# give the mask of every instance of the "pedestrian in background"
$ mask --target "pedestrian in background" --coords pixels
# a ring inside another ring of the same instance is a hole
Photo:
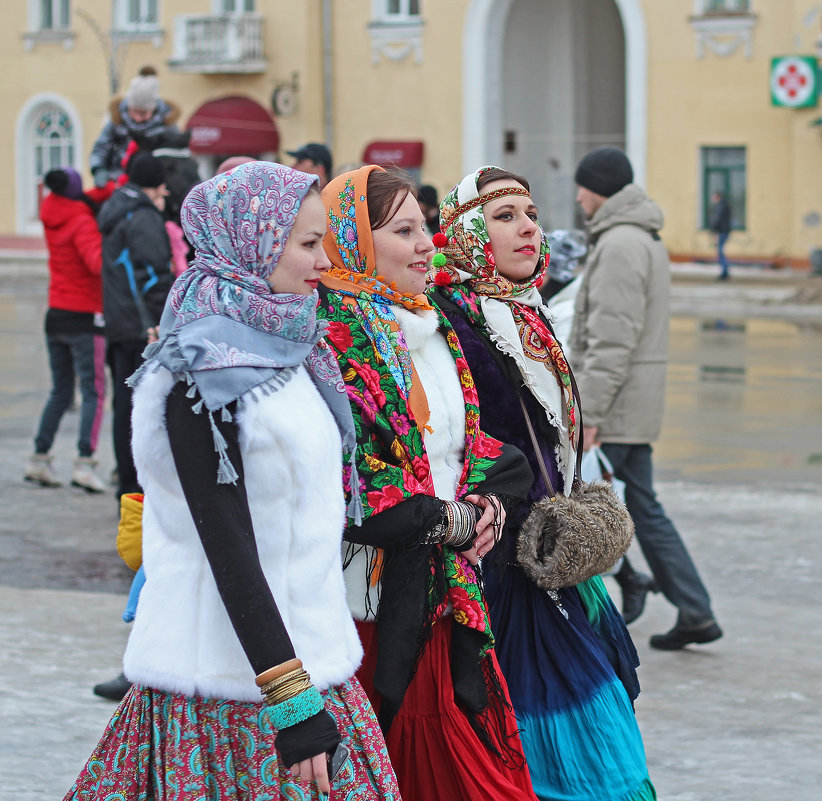
[[[435,187],[431,185],[421,185],[417,191],[417,198],[420,209],[425,219],[425,225],[430,235],[432,236],[440,232],[440,214],[438,194]]]
[[[679,611],[675,626],[669,632],[652,636],[649,644],[661,650],[676,650],[692,643],[708,643],[723,636],[711,608],[709,595],[680,536],[657,499],[652,480],[652,444],[659,436],[663,414],[669,328],[670,268],[668,254],[658,234],[664,221],[662,211],[633,180],[633,169],[626,155],[616,147],[601,147],[584,156],[574,173],[578,189],[576,198],[586,216],[590,249],[575,305],[575,316],[571,338],[571,351],[585,414],[585,449],[599,443],[612,464],[616,477],[625,482],[626,504],[635,524],[636,537],[653,574],[653,580],[634,571],[627,559],[616,576],[623,593],[623,614],[627,622],[641,614],[647,592],[657,587]]]
[[[171,251],[163,214],[166,192],[163,166],[158,159],[145,152],[138,152],[129,160],[126,184],[116,190],[100,211],[98,222],[103,235],[103,305],[108,355],[113,387],[113,435],[118,481],[117,494],[141,492],[131,454],[131,390],[125,382],[142,363],[142,353],[159,322],[168,292],[175,278],[171,270]]]
[[[179,116],[179,108],[159,97],[159,86],[156,70],[150,66],[144,66],[132,81],[124,98],[111,100],[110,116],[93,146],[89,160],[89,164],[96,186],[103,186],[110,180],[116,180],[123,172],[122,163],[130,141],[137,141],[141,148],[149,150],[169,146],[169,134],[174,141],[183,135],[187,146],[187,137],[179,131],[175,124]]]
[[[293,151],[285,151],[295,159],[293,169],[317,176],[320,183],[320,189],[324,188],[330,180],[332,175],[332,156],[328,147],[319,143],[308,143]]]
[[[709,228],[717,236],[717,257],[720,268],[720,274],[717,280],[726,280],[730,277],[729,272],[729,264],[724,249],[730,234],[732,225],[731,207],[723,192],[717,191],[711,195],[712,203]]]
[[[71,476],[71,484],[91,492],[103,492],[106,486],[95,472],[97,464],[93,457],[97,447],[102,420],[105,391],[105,342],[102,325],[101,236],[95,218],[96,204],[84,194],[81,175],[71,167],[48,171],[43,180],[50,193],[43,201],[40,212],[49,254],[49,290],[45,329],[52,381],[52,389],[42,414],[35,440],[35,452],[30,458],[24,477],[28,481],[48,487],[58,487],[62,484],[53,471],[50,451],[62,418],[74,398],[75,380],[79,379],[82,400],[76,458]]]

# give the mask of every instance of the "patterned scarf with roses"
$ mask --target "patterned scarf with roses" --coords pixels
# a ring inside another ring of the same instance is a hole
[[[324,245],[333,265],[332,280],[322,279],[329,291],[321,293],[320,316],[327,320],[326,340],[336,354],[354,414],[357,442],[356,457],[363,516],[366,520],[418,495],[434,496],[434,488],[423,436],[428,417],[427,401],[393,310],[398,304],[411,309],[418,300],[409,296],[391,297],[383,291],[384,284],[374,292],[374,279],[362,282],[362,253],[374,253],[367,214],[366,182],[372,166],[336,178],[322,191],[330,222]],[[475,666],[495,644],[478,575],[463,555],[449,546],[434,545],[427,551],[427,606],[419,635],[417,661],[434,622],[450,604],[455,622],[454,640],[472,641]],[[473,379],[456,335],[445,317],[437,311],[439,321],[457,368],[464,399],[466,420],[465,458],[456,497],[462,498],[488,479],[503,452],[501,443],[480,431],[478,401]],[[388,591],[383,581],[380,608]],[[456,635],[461,628],[467,633],[465,639]],[[382,555],[374,562],[379,573]],[[409,680],[416,666],[408,666]]]
[[[525,281],[516,284],[497,271],[483,211],[484,203],[508,195],[531,195],[524,187],[507,187],[480,195],[477,185],[479,178],[492,167],[486,166],[468,175],[447,194],[440,207],[441,226],[449,241],[443,249],[447,262],[434,276],[434,283],[464,311],[473,324],[485,330],[499,349],[514,360],[527,387],[542,407],[549,422],[560,434],[556,455],[561,474],[567,479],[574,466],[578,414],[569,368],[561,347],[545,321],[552,318],[538,290],[543,281],[550,255],[547,239],[543,234],[540,256],[535,272]],[[565,494],[571,493],[572,480],[565,480]]]

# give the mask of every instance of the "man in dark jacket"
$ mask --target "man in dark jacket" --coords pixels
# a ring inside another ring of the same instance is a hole
[[[119,483],[118,494],[140,491],[131,455],[131,390],[124,381],[141,365],[141,355],[150,338],[154,336],[174,277],[171,271],[171,251],[163,215],[166,193],[163,167],[158,159],[147,153],[139,152],[129,161],[128,182],[116,191],[100,210],[98,222],[103,238],[103,308],[109,361],[113,384],[113,436]]]
[[[718,280],[727,280],[729,276],[729,264],[724,252],[724,248],[731,231],[731,209],[730,205],[722,192],[717,191],[711,195],[712,207],[709,227],[711,231],[717,235],[717,244],[718,260],[721,270]]]
[[[179,116],[179,110],[159,97],[159,88],[156,73],[153,67],[147,66],[133,79],[124,99],[113,99],[110,108],[110,117],[93,146],[89,162],[96,186],[104,186],[108,180],[116,180],[123,172],[122,162],[130,141],[135,140],[142,149],[151,150],[161,147],[187,147],[189,134],[182,134],[174,124]]]

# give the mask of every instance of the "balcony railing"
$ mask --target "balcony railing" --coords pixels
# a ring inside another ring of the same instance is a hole
[[[259,14],[246,13],[214,16],[180,15],[175,18],[174,37],[174,55],[169,61],[170,67],[178,71],[204,73],[257,73],[266,71],[267,63],[263,53],[263,17]]]

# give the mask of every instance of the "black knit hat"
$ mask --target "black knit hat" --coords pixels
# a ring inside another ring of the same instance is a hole
[[[604,197],[610,197],[633,181],[633,172],[631,164],[625,153],[618,148],[605,146],[595,149],[582,158],[577,167],[575,175],[575,184]]]
[[[165,183],[166,179],[162,162],[151,154],[143,150],[134,154],[130,159],[126,170],[129,181],[142,188],[155,188]]]

